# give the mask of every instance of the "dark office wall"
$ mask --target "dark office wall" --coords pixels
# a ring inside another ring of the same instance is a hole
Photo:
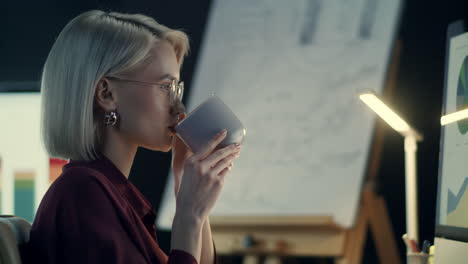
[[[445,48],[445,31],[449,22],[466,16],[466,5],[463,0],[438,1],[406,0],[398,37],[401,41],[402,47],[396,86],[391,97],[386,99],[411,123],[424,134],[424,141],[418,145],[420,227],[421,239],[433,239],[434,228],[439,142],[439,119],[441,111]],[[190,35],[192,51],[190,56],[185,62],[181,75],[188,85],[186,96],[190,96],[190,86],[203,35],[211,0],[191,1],[107,0],[109,1],[0,1],[0,81],[34,81],[39,79],[41,69],[50,48],[59,32],[70,19],[83,11],[97,8],[107,10],[130,12],[140,12],[151,16],[167,26],[184,29]],[[385,134],[381,167],[378,174],[379,180],[378,188],[385,197],[402,257],[405,249],[399,238],[405,231],[404,180],[404,164],[403,139],[396,133],[387,127]],[[156,208],[158,208],[169,168],[170,154],[153,152],[141,149],[137,155],[130,179],[146,195]],[[170,233],[160,232],[161,247],[166,251],[169,247]],[[365,263],[373,263],[376,255],[368,250]],[[371,240],[367,249],[373,249]]]

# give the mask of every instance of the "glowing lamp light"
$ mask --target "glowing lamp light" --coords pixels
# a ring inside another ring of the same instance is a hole
[[[455,122],[468,118],[468,109],[463,109],[465,110],[458,111],[441,117],[441,125],[444,126],[449,124]]]

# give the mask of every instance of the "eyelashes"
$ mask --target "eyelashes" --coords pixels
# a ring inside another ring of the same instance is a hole
[[[161,84],[161,88],[162,88],[167,91],[170,91],[171,89],[172,84]]]

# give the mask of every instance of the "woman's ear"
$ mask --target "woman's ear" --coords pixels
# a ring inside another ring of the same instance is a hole
[[[117,100],[115,88],[111,86],[109,80],[105,78],[102,78],[98,83],[95,90],[95,102],[100,108],[106,112],[114,111],[117,107]]]

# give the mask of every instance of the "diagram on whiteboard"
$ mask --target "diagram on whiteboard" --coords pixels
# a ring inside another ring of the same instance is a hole
[[[218,0],[213,2],[199,61],[187,108],[189,112],[213,93],[220,97],[236,114],[247,129],[247,134],[241,155],[225,182],[224,188],[212,214],[227,216],[309,215],[332,216],[336,223],[345,227],[353,226],[369,156],[375,116],[358,100],[359,93],[372,90],[381,93],[386,76],[400,4],[400,0],[313,0],[289,1],[271,0],[241,1]],[[169,229],[175,209],[172,175],[159,212],[158,227]]]

